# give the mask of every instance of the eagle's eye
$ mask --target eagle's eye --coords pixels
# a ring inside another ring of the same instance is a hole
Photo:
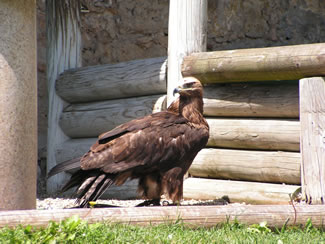
[[[194,86],[196,82],[187,82],[183,84],[183,87],[186,88],[190,88],[194,87]]]

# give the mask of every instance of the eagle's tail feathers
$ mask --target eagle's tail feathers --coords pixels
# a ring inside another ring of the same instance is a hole
[[[80,161],[81,157],[77,158],[76,158],[62,162],[58,164],[49,171],[47,177],[49,178],[54,175],[62,172],[74,169],[76,169],[80,168]]]

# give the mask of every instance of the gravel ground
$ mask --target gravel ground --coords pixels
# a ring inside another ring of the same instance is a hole
[[[71,208],[76,206],[75,203],[76,199],[64,198],[46,198],[42,199],[37,199],[37,209],[41,209],[45,210],[52,209],[56,209]],[[104,204],[125,207],[133,207],[142,202],[144,201],[142,200],[99,200],[95,202],[99,204]],[[190,205],[225,205],[229,203],[226,200],[222,199],[217,199],[215,200],[185,200],[181,202],[182,207],[183,206]],[[164,200],[160,203],[165,204],[167,200],[162,199]]]

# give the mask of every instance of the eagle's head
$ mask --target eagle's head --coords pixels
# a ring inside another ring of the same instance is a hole
[[[175,95],[175,93],[179,93],[180,96],[191,96],[198,97],[202,98],[203,89],[202,85],[200,81],[194,77],[185,77],[183,80],[184,83],[173,90],[173,95]]]

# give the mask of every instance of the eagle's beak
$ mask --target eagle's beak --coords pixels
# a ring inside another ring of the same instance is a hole
[[[178,92],[180,91],[178,87],[174,89],[173,91],[173,95],[174,97],[176,93],[180,93]]]

